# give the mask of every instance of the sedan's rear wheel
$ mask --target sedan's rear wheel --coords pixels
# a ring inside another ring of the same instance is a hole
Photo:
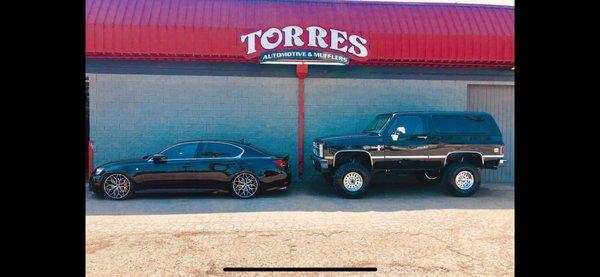
[[[111,199],[115,200],[119,200],[124,199],[130,196],[133,192],[132,184],[128,177],[122,174],[118,173],[114,173],[109,175],[104,179],[103,184],[103,189],[104,195]]]
[[[249,173],[241,173],[233,178],[231,191],[238,197],[246,199],[255,196],[258,191],[259,187],[259,182],[257,178],[253,175]]]

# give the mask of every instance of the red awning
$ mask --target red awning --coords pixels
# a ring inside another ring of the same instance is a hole
[[[416,65],[511,68],[514,64],[514,7],[484,5],[405,3],[348,1],[335,0],[263,1],[222,0],[218,1],[196,0],[86,0],[86,54],[87,58],[204,61],[258,62],[257,55],[247,55],[248,41],[242,42],[241,36],[260,30],[264,32],[271,28],[281,29],[287,26],[300,26],[308,34],[307,27],[319,26],[326,30],[335,29],[359,36],[367,41],[368,56],[362,59],[351,60],[350,64],[380,65]],[[273,50],[286,49],[279,46]],[[263,51],[258,43],[258,52]],[[307,43],[306,36],[301,38]]]

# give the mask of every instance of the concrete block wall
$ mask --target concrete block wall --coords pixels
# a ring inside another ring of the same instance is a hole
[[[515,74],[506,71],[490,70],[394,68],[378,67],[341,67],[313,66],[305,83],[305,153],[304,182],[300,185],[297,178],[297,81],[293,66],[268,66],[256,64],[182,63],[110,61],[88,61],[86,75],[90,77],[89,97],[90,121],[90,136],[95,142],[95,165],[118,159],[141,156],[157,152],[178,141],[194,139],[225,139],[238,140],[243,138],[274,153],[289,153],[293,182],[301,187],[324,185],[322,177],[312,169],[310,157],[313,139],[320,136],[359,132],[379,113],[414,110],[467,110],[467,85],[477,83],[512,82]]]
[[[123,74],[88,74],[90,78],[89,102],[90,110],[90,137],[94,140],[95,152],[95,166],[113,160],[134,157],[139,157],[157,152],[169,145],[179,141],[195,139],[221,139],[238,140],[243,138],[272,152],[295,154],[297,147],[297,83],[295,78],[225,77]],[[292,155],[291,164],[295,170],[297,162],[296,155]]]
[[[330,135],[339,135],[360,132],[377,114],[396,111],[433,110],[455,111],[466,110],[467,100],[466,82],[449,80],[417,80],[395,79],[347,79],[325,78],[307,78],[305,90],[305,137],[304,148],[310,150],[305,153],[305,180],[312,184],[318,184],[322,182],[322,177],[311,168],[310,155],[312,148],[312,142],[316,137]]]

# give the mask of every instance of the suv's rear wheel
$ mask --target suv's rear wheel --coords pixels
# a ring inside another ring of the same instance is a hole
[[[359,198],[365,195],[366,192],[371,180],[371,174],[364,166],[357,162],[349,162],[338,167],[333,175],[333,185],[337,192],[341,195],[348,198]]]
[[[445,181],[451,193],[452,193],[456,196],[463,197],[467,197],[472,195],[479,189],[481,180],[480,174],[478,169],[472,165],[467,163],[459,163],[450,165],[446,171],[445,177]]]

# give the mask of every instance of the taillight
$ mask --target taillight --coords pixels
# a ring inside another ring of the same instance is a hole
[[[288,167],[288,162],[284,160],[280,159],[278,159],[273,161],[275,165],[279,166],[280,167]]]
[[[505,152],[505,147],[504,146],[500,146],[500,154],[504,154]]]

